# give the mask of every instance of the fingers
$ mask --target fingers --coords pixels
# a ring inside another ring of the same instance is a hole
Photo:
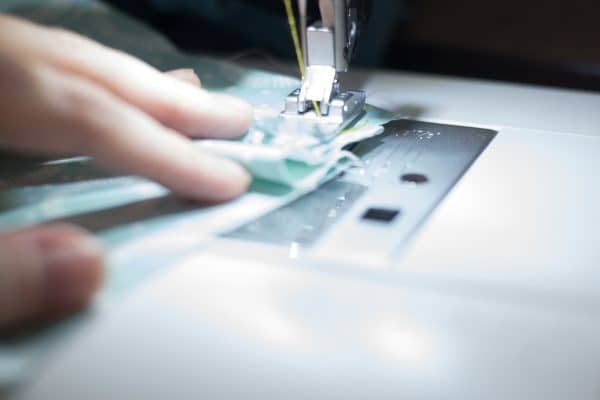
[[[12,50],[25,56],[41,58],[61,69],[89,79],[106,88],[116,96],[147,113],[164,124],[178,131],[193,137],[210,137],[229,138],[238,136],[247,130],[252,120],[252,107],[246,102],[230,96],[214,94],[172,78],[131,56],[103,46],[84,37],[65,31],[45,28],[10,18],[4,17],[0,23],[0,42],[4,42],[4,47],[12,46]]]
[[[181,81],[186,82],[198,87],[201,87],[201,81],[195,73],[193,69],[176,69],[178,70],[166,71],[165,74]]]
[[[86,82],[71,82],[66,82],[66,102],[71,104],[64,122],[69,126],[66,130],[86,132],[90,140],[82,145],[76,141],[76,146],[81,147],[100,164],[108,168],[148,177],[170,188],[179,194],[198,200],[217,202],[231,199],[238,196],[246,190],[250,182],[250,177],[245,170],[233,162],[206,154],[195,148],[190,140],[163,126],[112,94]]]
[[[38,227],[15,233],[0,233],[0,330],[21,327],[31,322],[49,320],[81,309],[88,303],[101,284],[103,276],[103,266],[102,249],[97,241],[80,229],[64,225]]]
[[[211,202],[225,201],[238,196],[246,190],[250,182],[250,177],[246,171],[233,162],[206,154],[195,148],[190,140],[178,134],[96,84],[64,74],[60,71],[42,65],[17,63],[0,58],[0,91],[12,101],[0,103],[0,115],[7,116],[0,126],[0,146],[11,150],[48,155],[82,154],[93,157],[95,162],[113,171],[148,177],[189,198]]]
[[[46,150],[52,146],[54,151],[72,153],[81,152],[94,158],[95,162],[111,170],[148,177],[189,198],[211,202],[225,201],[238,196],[246,190],[250,182],[250,176],[244,169],[231,161],[206,154],[197,149],[190,140],[167,128],[129,104],[95,84],[71,77],[63,76],[61,72],[53,70],[38,70],[40,85],[38,98],[46,99],[46,103],[39,106],[35,113],[39,117],[54,121],[52,127],[51,142],[37,136],[34,129],[30,137],[20,134],[20,140],[29,139],[26,147],[30,149],[38,145],[44,145]]]

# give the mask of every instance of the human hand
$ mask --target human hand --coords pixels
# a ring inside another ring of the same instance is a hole
[[[250,181],[250,175],[235,163],[203,153],[192,145],[189,138],[232,138],[246,131],[252,120],[252,107],[245,102],[228,96],[212,94],[200,88],[198,79],[189,69],[164,74],[139,60],[78,35],[63,30],[44,27],[0,14],[0,92],[3,98],[0,104],[0,148],[24,153],[54,156],[75,155],[90,155],[95,163],[116,172],[146,176],[191,199],[216,202],[233,198],[244,192]],[[84,306],[101,283],[102,276],[102,251],[98,243],[81,229],[63,225],[29,228],[23,231],[0,234],[0,330],[62,315]]]

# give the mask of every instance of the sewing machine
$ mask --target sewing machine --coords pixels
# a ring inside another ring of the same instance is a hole
[[[600,237],[600,123],[598,94],[407,73],[353,70],[345,75],[345,85],[365,91],[371,104],[395,111],[400,119],[387,125],[385,134],[351,148],[363,161],[363,167],[348,171],[319,190],[224,235],[207,246],[170,261],[171,267],[141,285],[121,302],[104,309],[49,354],[26,383],[13,395],[15,399],[255,399],[597,399],[600,394],[600,282],[598,241]],[[311,92],[312,80],[306,78],[298,95],[287,99],[285,115],[314,118],[312,100],[326,104],[329,99],[300,94]],[[330,68],[326,88],[332,83],[331,115],[337,94]]]

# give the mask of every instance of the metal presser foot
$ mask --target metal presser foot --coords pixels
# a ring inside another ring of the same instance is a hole
[[[356,1],[342,0],[332,0],[334,18],[333,25],[326,26],[321,20],[306,29],[306,21],[302,19],[302,49],[304,64],[302,86],[286,97],[284,110],[281,115],[284,120],[304,121],[321,126],[325,125],[338,131],[354,121],[362,114],[365,104],[366,97],[363,91],[341,91],[338,78],[338,73],[347,72],[356,44],[357,38],[361,30],[361,13]],[[300,15],[305,15],[305,11],[301,10]]]
[[[285,101],[285,108],[282,114],[282,118],[297,119],[302,119],[317,123],[322,123],[326,125],[335,125],[342,128],[348,125],[354,121],[361,115],[365,105],[366,97],[364,91],[350,91],[342,92],[332,97],[332,99],[328,104],[324,106],[325,103],[320,103],[320,117],[314,109],[312,102],[306,102],[303,108],[298,105],[303,103],[300,101],[301,89],[299,88],[288,95]]]

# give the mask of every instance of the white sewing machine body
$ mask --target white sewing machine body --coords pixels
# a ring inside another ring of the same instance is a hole
[[[394,176],[386,190],[357,192],[341,215],[327,214],[335,221],[321,232],[313,232],[311,245],[226,236],[141,287],[124,302],[77,333],[66,345],[54,350],[29,383],[16,393],[15,398],[98,399],[367,399],[597,399],[600,394],[600,200],[600,95],[408,74],[353,73],[367,94],[368,101],[421,120],[482,128],[498,132],[480,156],[414,233],[396,238],[395,228],[411,215],[402,212],[404,198],[389,196],[401,182]],[[400,208],[392,224],[362,219],[368,207]],[[302,223],[302,214],[290,213],[278,225]],[[430,181],[410,189],[425,191]],[[322,206],[336,212],[336,204]]]

